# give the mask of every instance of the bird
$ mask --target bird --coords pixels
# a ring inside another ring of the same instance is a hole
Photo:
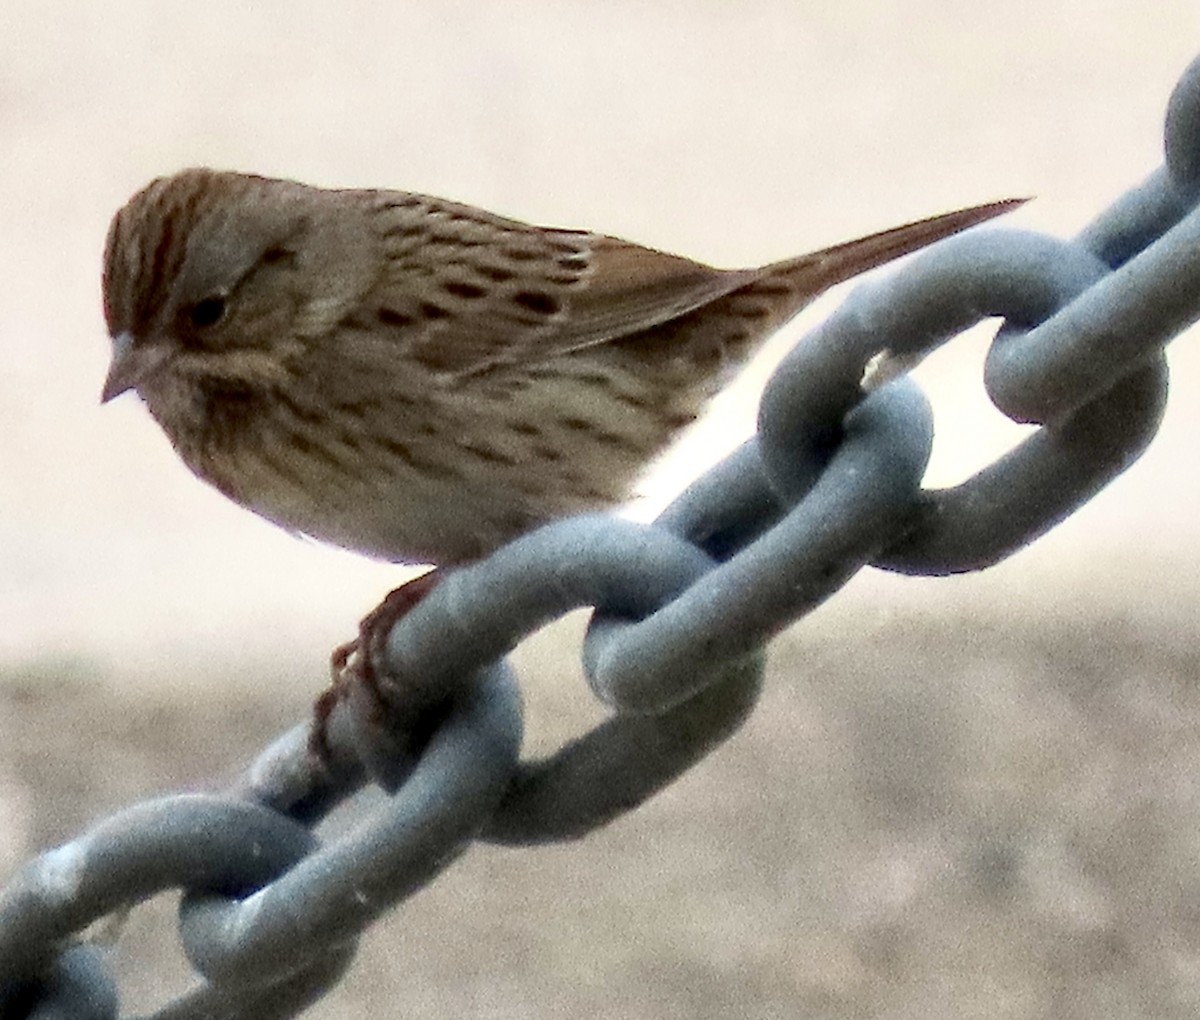
[[[114,214],[105,246],[101,291],[113,355],[100,399],[135,390],[189,469],[235,502],[293,532],[387,561],[431,564],[433,569],[394,590],[359,623],[358,636],[330,654],[331,686],[315,701],[308,747],[316,762],[330,762],[329,717],[353,689],[366,692],[370,719],[406,728],[422,697],[376,666],[394,624],[435,586],[446,570],[484,558],[502,545],[556,519],[621,503],[648,462],[665,449],[770,334],[833,285],[1012,209],[1022,200],[1002,200],[940,215],[758,268],[726,270],[593,231],[541,227],[429,195],[380,189],[327,189],[240,172],[193,168],[151,181]]]
[[[194,168],[154,179],[116,212],[107,236],[102,277],[103,307],[113,352],[101,400],[135,390],[191,472],[249,510],[293,532],[384,560],[449,567],[472,562],[547,522],[622,502],[646,465],[684,430],[767,337],[829,287],[1014,208],[1022,200],[1002,200],[943,214],[757,268],[727,270],[592,231],[535,226],[442,198],[394,190],[325,188],[234,171]]]

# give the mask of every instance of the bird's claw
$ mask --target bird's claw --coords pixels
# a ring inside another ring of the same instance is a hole
[[[330,686],[315,700],[308,742],[309,753],[322,763],[329,763],[332,752],[328,731],[330,719],[338,704],[357,691],[366,696],[369,707],[366,721],[373,725],[382,725],[388,716],[389,698],[383,687],[398,688],[398,680],[380,671],[377,666],[393,626],[430,592],[439,579],[438,571],[432,570],[389,592],[380,604],[361,620],[357,637],[336,647],[330,655]]]

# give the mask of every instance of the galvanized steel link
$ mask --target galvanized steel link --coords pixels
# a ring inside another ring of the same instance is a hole
[[[7,1016],[114,1017],[118,1003],[100,950],[71,940],[94,919],[170,887],[184,890],[180,933],[203,984],[155,1015],[170,1018],[291,1016],[326,991],[351,962],[357,935],[377,917],[440,872],[474,839],[521,844],[578,837],[644,801],[734,732],[752,709],[762,684],[762,646],[771,636],[818,605],[865,565],[930,575],[981,569],[1026,544],[1071,512],[1138,457],[1157,430],[1167,392],[1163,346],[1200,312],[1200,59],[1185,72],[1167,107],[1166,164],[1069,242],[1020,231],[987,229],[941,243],[890,277],[862,284],[827,322],[796,346],[764,391],[757,436],[685,492],[652,526],[595,516],[560,522],[451,575],[392,630],[380,668],[403,681],[398,728],[379,726],[354,700],[340,704],[330,722],[332,759],[322,768],[307,754],[305,725],[279,738],[224,795],[172,797],[129,808],[27,865],[0,894],[0,1010]],[[934,431],[930,409],[917,386],[901,378],[864,394],[862,373],[881,350],[903,360],[928,352],[981,318],[1004,317],[985,364],[986,391],[1003,413],[1040,426],[1023,444],[958,487],[921,489]],[[542,761],[522,761],[519,693],[502,657],[531,631],[585,604],[596,610],[583,650],[588,683],[614,714]],[[386,802],[357,827],[322,847],[312,828],[370,780],[390,792]]]

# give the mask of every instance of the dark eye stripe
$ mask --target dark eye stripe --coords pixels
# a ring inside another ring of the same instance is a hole
[[[297,257],[295,252],[281,245],[274,245],[266,250],[261,257],[261,262],[266,265],[271,265],[286,262],[293,263]]]
[[[192,305],[189,314],[190,321],[196,327],[202,329],[215,325],[224,317],[226,309],[226,299],[218,294],[199,301]]]

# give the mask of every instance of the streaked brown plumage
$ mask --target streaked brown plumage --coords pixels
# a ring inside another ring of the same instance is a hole
[[[136,388],[188,467],[229,497],[284,527],[368,554],[398,561],[452,564],[474,559],[545,521],[621,500],[647,461],[664,448],[767,336],[829,286],[1012,208],[1004,201],[942,216],[757,269],[726,271],[594,233],[535,227],[440,199],[392,191],[329,191],[285,181],[199,169],[156,180],[132,198],[113,220],[105,257],[103,305],[115,352],[103,398]]]

